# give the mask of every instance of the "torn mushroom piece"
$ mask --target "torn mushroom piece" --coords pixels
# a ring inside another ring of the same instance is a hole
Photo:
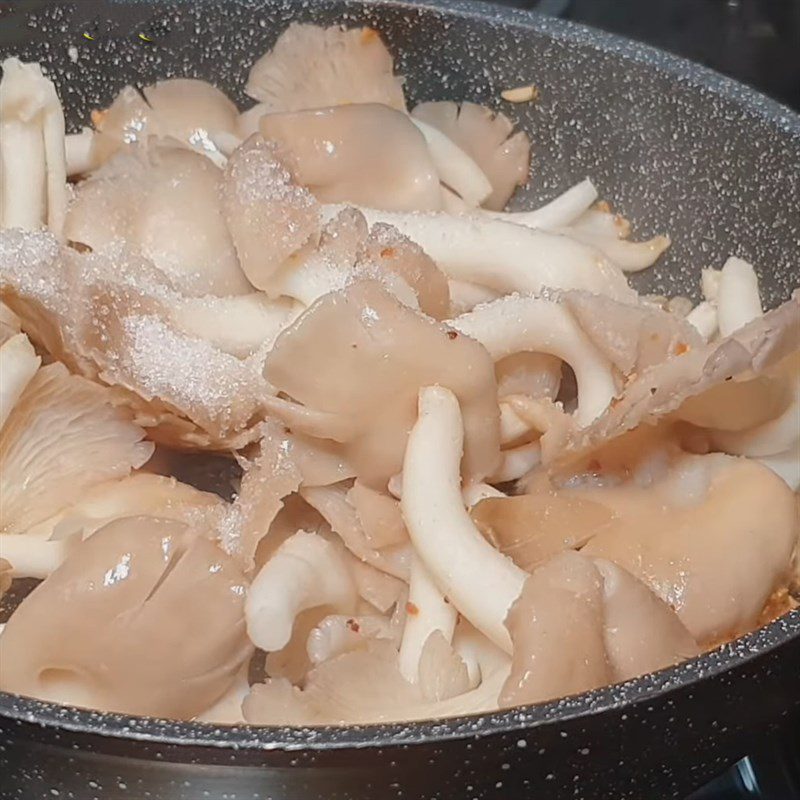
[[[486,677],[477,688],[438,702],[425,699],[421,686],[410,684],[404,680],[397,666],[397,654],[391,642],[369,642],[365,648],[344,653],[317,666],[307,675],[303,689],[294,687],[286,681],[271,680],[252,687],[243,707],[246,720],[253,724],[293,725],[353,724],[388,721],[405,721],[477,714],[497,707],[497,697],[509,670],[503,667]]]
[[[428,570],[420,558],[414,555],[411,564],[408,599],[406,607],[406,618],[399,651],[399,669],[404,678],[412,684],[423,679],[423,662],[426,648],[430,642],[432,647],[439,648],[442,644],[448,646],[452,640],[458,615],[456,610],[441,593]],[[431,637],[437,634],[439,638],[436,643],[431,643]]]
[[[242,269],[249,280],[256,288],[270,291],[271,281],[277,270],[291,258],[297,258],[316,246],[319,240],[321,224],[319,208],[312,194],[298,185],[286,162],[286,157],[274,143],[267,142],[258,135],[254,135],[234,152],[227,164],[221,191],[223,215],[231,234]]]
[[[539,476],[544,478],[545,486],[535,491],[529,484],[527,494],[483,498],[470,509],[470,515],[478,528],[488,541],[525,571],[530,572],[553,556],[566,549],[578,549],[611,524],[613,512],[601,503],[591,499],[591,495],[575,497],[551,488],[545,476]]]
[[[121,240],[141,248],[141,252],[167,275],[175,289],[189,297],[239,295],[253,290],[240,267],[233,241],[223,218],[220,197],[224,176],[220,169],[197,153],[175,146],[161,144],[136,153],[121,153],[88,179],[78,184],[67,215],[65,234],[69,240],[83,243],[95,251],[108,250]]]
[[[625,680],[675,664],[698,653],[697,644],[672,610],[632,576],[613,564],[568,550],[553,557],[537,568],[527,580],[521,595],[509,614],[507,623],[514,645],[512,670],[500,697],[501,706],[506,707],[539,702],[591,690],[612,682]]]
[[[97,133],[91,138],[90,167],[100,166],[121,149],[128,149],[132,146],[145,147],[150,137],[174,140],[201,153],[218,166],[224,166],[226,157],[241,142],[237,132],[238,110],[222,91],[201,79],[173,78],[147,86],[140,92],[128,85],[119,93],[109,108],[93,112],[92,119]]]
[[[317,534],[299,531],[280,546],[273,556],[265,563],[254,579],[247,596],[246,613],[248,635],[253,643],[267,652],[280,650],[289,642],[296,617],[300,612],[317,607],[326,607],[339,614],[351,614],[355,611],[356,591],[346,563],[335,546]]]
[[[601,296],[582,291],[567,291],[559,294],[559,298],[591,341],[612,363],[625,376],[641,373],[650,367],[677,356],[681,356],[703,345],[703,341],[694,327],[683,318],[671,312],[643,303],[623,303]]]
[[[350,104],[297,112],[265,115],[260,120],[260,131],[264,138],[273,142],[291,158],[293,176],[297,183],[306,188],[320,201],[328,203],[349,202],[367,207],[396,211],[432,211],[442,207],[438,174],[424,137],[404,113],[380,104]]]
[[[181,521],[189,525],[206,528],[218,525],[227,505],[217,495],[201,491],[172,477],[140,472],[118,480],[101,483],[89,489],[78,499],[54,515],[28,529],[28,537],[59,541],[73,537],[84,539],[115,519],[131,516],[148,516]],[[4,540],[0,539],[0,548]]]
[[[67,201],[65,142],[65,125],[62,107],[52,82],[44,76],[39,64],[25,64],[15,58],[7,58],[2,64],[2,79],[0,83],[0,228],[20,228],[34,231],[46,226],[56,236],[61,237]]]
[[[355,615],[351,616],[334,614],[325,617],[310,633],[307,640],[307,648],[309,659],[313,665],[317,665],[343,654],[364,648],[370,641],[379,640],[394,641],[394,632],[387,617],[376,615]]]
[[[117,399],[132,406],[138,422],[150,429],[153,440],[196,449],[239,445],[251,440],[258,419],[261,399],[269,390],[261,375],[263,357],[260,353],[243,360],[224,352],[207,340],[182,333],[171,318],[182,297],[171,289],[165,275],[131,248],[120,247],[109,253],[79,253],[69,247],[59,247],[49,235],[8,231],[0,234],[0,293],[21,317],[25,328],[36,341],[75,370],[117,388]]]
[[[795,352],[800,351],[800,293],[795,293],[792,299],[741,328],[729,337],[688,351],[653,365],[629,381],[616,403],[591,425],[582,430],[560,427],[545,435],[542,440],[544,462],[565,464],[577,460],[602,444],[644,423],[652,423],[679,409],[685,401],[737,377],[755,377]]]
[[[260,58],[251,68],[246,88],[247,94],[259,101],[264,113],[287,112],[358,103],[377,103],[402,111],[406,110],[401,78],[394,75],[392,59],[377,31],[366,27],[347,30],[335,26],[324,28],[313,25],[293,23],[281,34],[271,51]]]
[[[361,249],[356,266],[361,275],[369,276],[372,268],[376,268],[380,271],[396,274],[408,284],[417,296],[420,310],[435,319],[443,319],[450,315],[450,292],[446,276],[420,246],[389,225],[378,223],[373,225]]]
[[[516,188],[527,182],[530,163],[530,145],[527,135],[523,132],[512,133],[514,124],[504,115],[473,103],[465,102],[459,105],[453,102],[428,102],[417,105],[411,113],[414,118],[438,130],[463,151],[476,163],[491,184],[492,192],[482,203],[487,209],[502,210]]]
[[[301,496],[314,508],[318,511],[351,554],[358,560],[394,577],[407,581],[409,577],[409,565],[410,549],[407,541],[381,547],[373,546],[363,527],[356,508],[349,500],[351,488],[345,484],[318,487],[304,486],[300,491]]]
[[[412,117],[412,122],[424,136],[431,157],[442,185],[444,197],[443,202],[447,203],[447,197],[467,210],[477,207],[492,194],[492,185],[475,161],[438,129],[418,119]]]
[[[266,362],[265,376],[270,384],[310,410],[328,415],[337,423],[338,433],[326,434],[346,444],[345,453],[366,485],[382,490],[390,478],[401,470],[407,437],[415,418],[419,387],[434,384],[450,387],[462,403],[465,431],[464,474],[478,481],[493,470],[499,459],[499,421],[493,365],[485,350],[478,343],[406,308],[373,281],[362,281],[343,291],[324,296],[279,337]],[[304,430],[301,419],[293,420],[293,429]],[[275,407],[272,412],[282,417],[282,409]],[[343,374],[351,376],[349,381],[340,380]],[[311,435],[326,435],[310,430]]]
[[[234,563],[204,535],[177,521],[133,516],[110,523],[76,548],[70,558],[23,601],[4,630],[0,659],[0,688],[7,691],[84,707],[186,720],[206,709],[226,692],[253,648],[247,640],[244,619],[245,580]]]

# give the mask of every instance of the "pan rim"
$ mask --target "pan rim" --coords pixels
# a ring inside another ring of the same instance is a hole
[[[800,637],[800,609],[795,609],[769,624],[716,649],[669,668],[625,682],[570,697],[492,713],[424,721],[347,726],[291,727],[227,726],[198,722],[182,722],[73,708],[0,691],[0,719],[36,725],[41,728],[146,744],[252,751],[312,752],[348,749],[371,749],[480,738],[517,732],[523,734],[537,728],[646,703],[749,663]],[[704,66],[648,45],[571,21],[549,18],[539,13],[472,0],[427,0],[417,3],[406,0],[344,0],[351,7],[387,6],[502,24],[594,50],[649,67],[700,90],[723,98],[797,141],[800,153],[800,116],[786,106],[745,85]],[[283,5],[305,5],[304,0],[282,0]],[[314,0],[323,5],[332,0]],[[135,3],[142,0],[116,0]]]

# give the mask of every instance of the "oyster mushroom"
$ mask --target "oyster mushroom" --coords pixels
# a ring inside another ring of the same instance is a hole
[[[390,225],[419,245],[450,279],[476,284],[503,293],[538,293],[545,289],[582,289],[623,301],[635,300],[636,294],[628,285],[623,273],[593,248],[563,236],[480,216],[452,216],[445,213],[400,213],[361,208],[370,226],[380,222]],[[330,219],[342,209],[338,206],[326,206],[324,215]]]
[[[293,23],[281,34],[272,49],[252,65],[246,87],[247,94],[260,102],[265,113],[294,111],[357,103],[378,103],[403,111],[405,107],[401,78],[394,75],[392,59],[377,31],[366,27],[347,30],[335,26],[326,28],[313,25]]]
[[[25,64],[13,57],[2,62],[3,77],[0,81],[0,228],[18,228],[36,230],[46,226],[57,236],[61,237],[67,201],[65,147],[64,143],[65,127],[63,111],[54,86],[43,74],[39,64]]]
[[[172,289],[163,273],[129,247],[115,248],[113,252],[80,254],[70,247],[59,247],[48,234],[0,233],[0,295],[20,315],[24,327],[34,340],[76,371],[118,389],[117,399],[133,407],[137,420],[151,431],[152,439],[184,447],[219,448],[253,440],[261,399],[269,390],[260,374],[263,361],[261,352],[242,360],[222,351],[211,342],[183,333],[173,320],[176,309],[180,309],[183,297]]]
[[[700,651],[697,643],[676,613],[641,581],[612,562],[594,558],[594,564],[603,579],[604,615],[604,635],[605,645],[614,681],[625,681],[670,666],[697,655]]]
[[[466,431],[464,473],[479,480],[493,470],[498,458],[499,420],[492,363],[482,347],[470,339],[447,329],[401,305],[373,281],[364,281],[320,299],[298,321],[280,335],[266,362],[265,375],[270,384],[307,408],[326,415],[330,422],[320,422],[321,428],[308,434],[333,438],[345,444],[345,453],[366,485],[382,489],[391,476],[400,471],[407,436],[415,418],[416,395],[421,386],[437,383],[452,388],[462,402]],[[301,418],[289,422],[297,430],[304,431]],[[285,409],[271,405],[272,412],[283,417]],[[340,380],[343,373],[363,380]]]
[[[393,211],[417,211],[438,210],[441,206],[439,178],[424,137],[405,114],[387,106],[372,103],[336,106],[289,113],[269,114],[261,118],[259,127],[262,135],[292,157],[293,177],[320,201],[328,203],[346,202]]]
[[[752,266],[740,258],[731,257],[726,262],[721,271],[715,298],[718,311],[719,333],[724,337],[729,336],[753,320],[761,317],[763,313],[757,278]]]
[[[601,575],[590,560],[572,551],[565,551],[543,564],[525,581],[518,598],[510,609],[506,623],[513,645],[511,674],[504,685],[499,700],[501,707],[529,704],[593,689],[609,683],[612,677],[603,636],[603,583]]]
[[[672,607],[698,642],[709,643],[744,632],[754,627],[770,595],[788,584],[800,528],[794,495],[784,482],[767,468],[749,460],[714,454],[706,456],[683,455],[676,461],[667,480],[644,487],[624,484],[617,488],[586,489],[578,494],[607,506],[614,512],[614,521],[599,532],[581,549],[582,554],[607,559],[629,571]]]
[[[4,426],[11,411],[38,370],[41,363],[41,357],[37,356],[33,347],[25,334],[18,333],[5,341],[0,347],[0,430]]]
[[[77,376],[70,375],[62,364],[54,363],[40,369],[25,388],[0,431],[0,492],[3,497],[0,526],[3,536],[22,533],[67,507],[98,483],[125,476],[148,460],[153,450],[152,444],[143,441],[144,431],[130,421],[130,412],[113,405],[110,391]]]
[[[573,428],[561,427],[545,435],[542,440],[544,461],[565,463],[576,460],[602,444],[648,422],[652,423],[679,409],[685,401],[736,377],[757,375],[777,364],[791,353],[800,351],[800,293],[795,293],[792,299],[749,323],[728,337],[688,351],[651,366],[629,381],[616,403],[587,428],[577,431]]]
[[[388,619],[378,615],[349,615],[333,614],[327,616],[310,632],[307,642],[307,650],[311,664],[318,665],[347,652],[351,652],[365,647],[372,640],[394,640],[394,632]]]
[[[226,692],[253,649],[246,637],[243,606],[247,583],[233,562],[207,538],[178,521],[133,517],[114,521],[80,544],[66,562],[24,599],[7,624],[0,653],[0,689],[61,703],[126,713],[188,720],[206,709]]]
[[[441,592],[469,621],[501,649],[511,653],[511,642],[503,622],[510,607],[522,591],[525,575],[511,560],[496,551],[481,535],[470,518],[462,498],[460,482],[460,467],[464,437],[462,416],[456,396],[445,387],[425,387],[419,394],[419,417],[409,437],[403,468],[402,512],[414,549]]]
[[[611,562],[588,558],[584,554],[566,550],[540,565],[527,580],[522,593],[510,612],[507,623],[514,645],[511,673],[499,698],[503,707],[539,702],[594,689],[611,682],[625,680],[675,664],[698,653],[697,644],[669,606],[659,599],[643,584]]]
[[[420,310],[435,319],[444,319],[450,314],[450,292],[446,277],[421,247],[389,225],[378,223],[373,225],[363,245],[356,265],[361,273],[369,274],[371,267],[396,274],[408,284],[417,296]]]
[[[465,102],[459,105],[453,102],[428,102],[417,105],[412,112],[413,117],[439,130],[474,160],[491,183],[493,191],[483,203],[486,208],[499,210],[504,207],[517,187],[527,182],[530,163],[530,145],[527,135],[523,132],[512,133],[514,124],[504,115],[470,102]]]
[[[414,555],[411,564],[408,600],[406,607],[407,614],[399,650],[399,669],[404,678],[412,684],[422,680],[425,650],[434,634],[438,634],[442,643],[449,645],[452,641],[458,615],[456,608],[447,601],[438,588],[424,564],[418,557]],[[440,646],[434,642],[433,647]]]
[[[219,166],[224,164],[225,158],[240,142],[237,132],[238,110],[222,91],[201,79],[172,78],[147,86],[140,92],[128,85],[119,93],[110,107],[102,111],[92,112],[96,133],[91,139],[88,166],[93,167],[103,164],[116,153],[131,146],[145,146],[151,137],[175,140],[203,154]]]
[[[236,150],[228,162],[221,191],[222,210],[244,273],[256,288],[269,291],[271,280],[278,269],[292,257],[297,257],[318,244],[321,225],[319,208],[311,193],[297,184],[285,161],[285,155],[272,143],[265,141],[255,134]]]
[[[556,302],[534,297],[508,296],[481,306],[449,322],[451,326],[482,343],[496,362],[520,352],[546,353],[561,358],[572,366],[578,380],[578,407],[576,413],[576,423],[586,425],[603,413],[618,392],[609,361],[584,333],[566,307]]]
[[[260,569],[249,590],[245,606],[248,634],[252,642],[267,652],[280,650],[289,642],[296,617],[303,611],[321,606],[329,607],[339,614],[349,614],[355,611],[356,591],[345,561],[335,546],[317,534],[299,530],[295,535],[286,540]]]
[[[479,206],[492,193],[492,185],[474,160],[439,130],[418,119],[412,118],[413,123],[424,136],[444,192],[452,196],[452,192],[456,192],[456,201],[464,206],[465,210]]]
[[[244,294],[253,290],[239,265],[233,241],[223,218],[219,196],[223,183],[223,173],[208,160],[190,150],[167,145],[152,146],[137,154],[120,154],[92,176],[78,185],[67,215],[65,233],[68,239],[82,243],[97,251],[105,250],[121,240],[141,248],[141,252],[167,275],[176,289],[186,296],[216,295],[220,296]]]
[[[682,355],[703,345],[703,341],[694,328],[685,319],[667,311],[642,303],[621,303],[602,296],[582,291],[568,291],[560,294],[560,299],[592,342],[613,364],[624,375],[641,372],[674,356]]]
[[[497,707],[497,696],[508,673],[507,668],[502,667],[486,677],[477,688],[444,700],[432,701],[426,699],[420,686],[410,684],[404,680],[397,666],[397,652],[389,642],[369,642],[366,648],[344,653],[319,665],[309,672],[302,690],[292,686],[288,681],[271,681],[253,686],[243,705],[244,715],[248,722],[257,724],[290,725],[353,724],[371,722],[431,719],[484,712]]]
[[[196,527],[216,525],[227,505],[216,495],[201,491],[172,477],[140,472],[121,479],[101,483],[89,489],[78,499],[51,517],[31,527],[28,532],[30,537],[39,537],[45,540],[60,541],[73,536],[84,539],[115,519],[132,516],[146,516],[177,520]]]

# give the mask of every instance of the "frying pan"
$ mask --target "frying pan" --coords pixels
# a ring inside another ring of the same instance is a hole
[[[375,26],[398,58],[411,101],[450,98],[500,105],[500,90],[533,81],[542,93],[537,105],[504,107],[532,137],[535,153],[530,184],[518,204],[542,202],[588,174],[642,236],[667,231],[675,244],[659,267],[640,277],[637,289],[695,296],[700,268],[736,253],[760,266],[765,300],[770,306],[787,297],[798,280],[798,242],[800,238],[800,118],[765,97],[694,64],[604,33],[516,10],[441,0],[418,6],[392,0],[358,2],[354,0],[230,2],[32,2],[0,5],[0,54],[41,61],[57,84],[74,130],[127,83],[143,85],[167,76],[195,76],[217,83],[244,107],[241,87],[252,59],[266,50],[291,20]],[[5,799],[250,800],[511,798],[568,798],[656,800],[684,795],[745,753],[754,741],[800,708],[800,613],[794,611],[769,626],[682,665],[620,685],[553,702],[470,718],[403,724],[314,729],[218,727],[76,710],[0,694],[0,797]]]

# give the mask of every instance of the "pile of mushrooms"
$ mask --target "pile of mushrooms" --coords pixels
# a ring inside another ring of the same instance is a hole
[[[446,717],[549,700],[658,671],[738,636],[797,605],[800,471],[800,294],[765,314],[753,267],[738,257],[702,272],[703,302],[638,295],[625,276],[654,264],[670,240],[630,241],[630,223],[612,211],[587,178],[535,211],[503,210],[529,174],[530,142],[505,113],[468,102],[425,102],[410,110],[391,58],[377,31],[293,24],[251,69],[246,90],[256,104],[242,112],[218,89],[203,81],[173,77],[139,90],[128,86],[80,132],[67,134],[55,86],[36,64],[4,61],[0,103],[0,595],[21,578],[37,583],[7,620],[0,643],[0,689],[78,707],[217,723],[339,724]]]

